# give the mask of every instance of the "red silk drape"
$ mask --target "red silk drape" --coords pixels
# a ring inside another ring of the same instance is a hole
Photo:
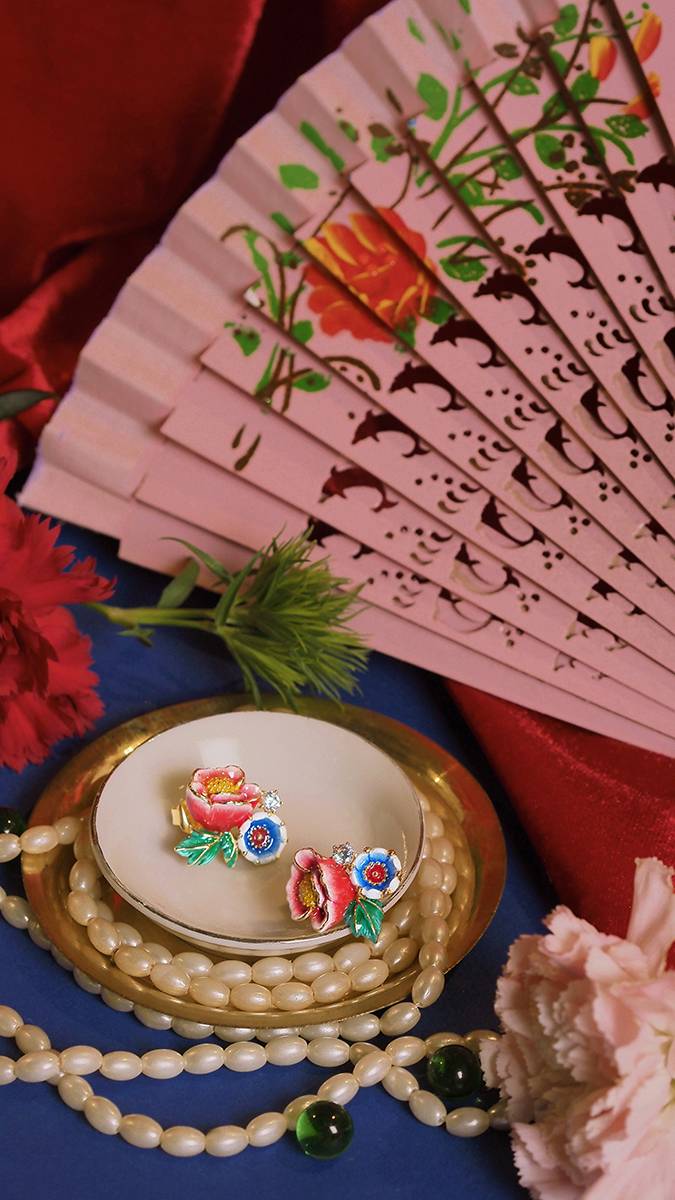
[[[298,74],[327,53],[378,4],[372,0],[213,0],[156,0],[141,5],[135,0],[70,0],[69,5],[5,5],[0,93],[6,136],[0,202],[0,392],[22,385],[65,391],[81,346],[108,309],[125,278],[149,250],[180,203],[209,175],[233,138],[264,114]],[[624,932],[635,855],[657,854],[675,864],[675,763],[539,716],[465,686],[449,687],[503,781],[561,897],[604,929]],[[45,401],[15,422],[0,422],[0,453],[26,453],[52,403]]]

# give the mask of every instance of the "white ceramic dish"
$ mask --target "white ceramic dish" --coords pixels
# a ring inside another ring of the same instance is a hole
[[[246,711],[211,716],[179,725],[144,742],[110,773],[92,810],[92,835],[97,860],[108,881],[129,903],[161,925],[200,945],[231,953],[255,955],[295,953],[324,946],[345,936],[343,928],[316,934],[307,923],[292,922],[286,903],[285,885],[296,850],[307,845],[329,855],[334,844],[349,840],[358,849],[381,845],[398,853],[403,866],[401,886],[384,908],[397,902],[412,882],[419,865],[423,836],[423,813],[409,777],[385,753],[357,734],[328,722],[289,713]],[[172,850],[181,833],[171,824],[171,810],[182,798],[185,784],[197,766],[222,766],[232,763],[242,766],[249,782],[278,789],[283,801],[282,815],[288,827],[288,844],[279,861],[258,867],[241,860],[231,870],[219,859],[201,867],[190,866]]]

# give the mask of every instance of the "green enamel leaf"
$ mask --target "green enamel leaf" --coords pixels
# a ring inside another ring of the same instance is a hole
[[[13,417],[39,403],[41,400],[54,397],[56,393],[29,388],[10,391],[0,395],[0,420]]]
[[[425,115],[434,120],[440,120],[445,114],[448,103],[448,91],[441,82],[430,74],[422,73],[419,78],[417,85],[417,92],[427,106]]]
[[[539,158],[545,165],[554,169],[560,168],[565,163],[565,153],[564,148],[559,139],[549,134],[540,133],[536,135],[534,141],[535,149]]]
[[[294,323],[291,329],[291,336],[297,341],[306,344],[311,338],[314,332],[311,320],[302,320]]]
[[[358,131],[352,123],[346,120],[339,120],[339,126],[341,130],[350,141],[357,142],[359,136]]]
[[[279,172],[282,183],[289,189],[316,189],[319,185],[319,177],[313,170],[301,164],[282,164],[279,168]]]
[[[608,117],[605,122],[608,127],[613,132],[621,137],[630,139],[642,136],[646,134],[648,130],[647,125],[638,117],[633,114],[628,114],[624,115],[617,115]]]
[[[231,836],[227,834],[217,834],[197,831],[193,831],[189,835],[176,845],[175,849],[176,853],[186,858],[190,865],[204,865],[213,860],[220,851],[222,839]]]
[[[284,232],[291,234],[293,233],[293,225],[289,218],[279,211],[275,211],[270,214],[270,219],[276,223]]]
[[[561,8],[557,19],[554,24],[553,28],[558,36],[563,37],[569,34],[574,30],[579,18],[578,7],[574,4],[565,4]]]
[[[308,122],[302,121],[300,125],[300,131],[303,135],[320,153],[326,157],[337,171],[343,171],[345,164],[343,158],[339,155],[335,149],[328,144],[317,129]]]
[[[365,938],[371,941],[376,941],[379,935],[383,919],[383,908],[380,901],[362,897],[359,899],[351,902],[345,914],[345,922],[350,931],[355,938]]]
[[[487,269],[484,263],[478,259],[466,257],[467,258],[448,258],[441,260],[441,265],[446,274],[452,278],[465,282],[475,281],[480,279],[485,274]]]
[[[522,175],[522,171],[518,162],[513,155],[507,154],[492,160],[495,171],[499,178],[506,180],[513,180],[518,178]]]
[[[242,328],[237,328],[233,335],[234,339],[237,343],[245,356],[249,356],[256,351],[260,343],[260,335],[254,330]]]
[[[236,843],[231,833],[227,832],[219,837],[219,849],[221,850],[223,858],[227,867],[231,868],[235,865],[238,857],[238,851]]]
[[[423,315],[428,320],[435,324],[440,325],[442,324],[455,314],[456,310],[452,304],[438,296],[434,296],[429,301]]]
[[[517,95],[536,94],[539,90],[537,84],[525,74],[519,73],[512,77],[507,84],[509,92]]]
[[[424,44],[425,39],[423,34],[416,22],[410,17],[407,21],[407,27],[410,34],[420,42]]]
[[[599,80],[594,77],[587,71],[576,77],[570,89],[572,95],[578,103],[583,103],[588,102],[595,97],[599,87]]]
[[[315,371],[308,371],[293,381],[293,387],[307,392],[317,392],[323,390],[328,387],[330,383],[330,378]]]
[[[199,571],[199,563],[193,558],[188,561],[184,567],[164,588],[157,602],[158,608],[176,608],[181,606],[187,599],[191,593],[196,583]]]

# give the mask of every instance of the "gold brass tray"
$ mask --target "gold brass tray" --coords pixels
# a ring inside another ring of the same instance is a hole
[[[451,968],[465,956],[483,934],[496,910],[505,881],[506,851],[498,818],[484,790],[453,757],[432,741],[403,724],[363,708],[308,698],[299,702],[300,713],[346,727],[380,747],[402,766],[419,792],[448,825],[448,835],[455,844],[458,879],[452,910],[453,931],[448,947]],[[193,1001],[161,994],[147,979],[132,979],[92,947],[85,930],[67,914],[68,877],[73,859],[71,846],[42,855],[23,855],[22,865],[27,898],[48,938],[77,967],[106,988],[140,1005],[191,1021],[220,1026],[252,1025],[267,1028],[340,1020],[362,1012],[377,1010],[409,996],[418,966],[390,977],[382,986],[331,1005],[318,1005],[300,1012],[247,1014],[233,1008],[208,1008]],[[244,696],[224,696],[191,701],[145,713],[107,732],[75,756],[47,786],[33,812],[30,824],[50,823],[64,815],[87,812],[106,777],[119,762],[150,737],[187,721],[251,707]],[[161,942],[174,953],[194,948],[133,909],[104,885],[103,899],[112,906],[116,918],[134,924],[146,941]],[[271,699],[263,706],[270,710],[283,710],[282,704]]]

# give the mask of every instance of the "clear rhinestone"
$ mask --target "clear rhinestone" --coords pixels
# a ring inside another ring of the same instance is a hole
[[[333,852],[332,856],[335,862],[342,866],[347,866],[355,859],[355,850],[352,844],[347,842],[333,847]]]
[[[270,812],[276,812],[281,806],[281,798],[276,790],[269,790],[264,793],[263,804],[266,810]]]

